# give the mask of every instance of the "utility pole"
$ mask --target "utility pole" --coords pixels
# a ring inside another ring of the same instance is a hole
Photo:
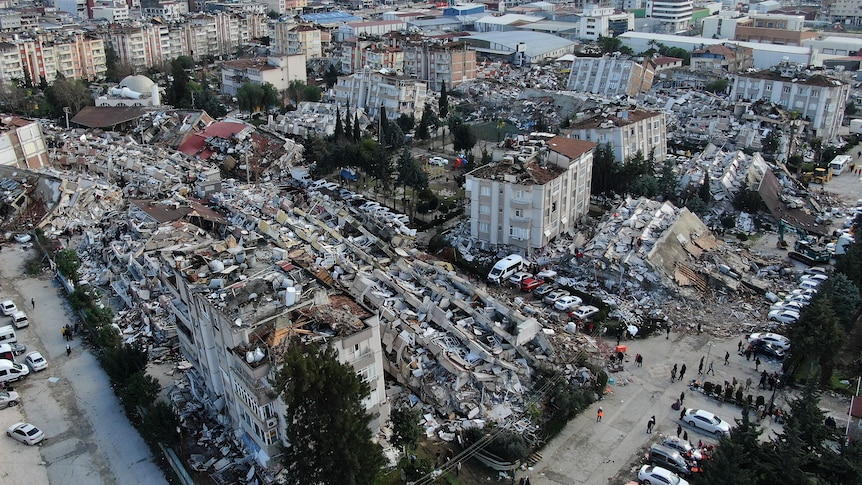
[[[66,129],[69,130],[70,128],[69,119],[69,115],[71,110],[69,106],[65,106],[64,105],[63,110],[65,114],[66,125]]]

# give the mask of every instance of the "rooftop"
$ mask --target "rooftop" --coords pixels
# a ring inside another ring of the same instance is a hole
[[[657,116],[660,116],[661,113],[644,110],[621,110],[613,113],[603,115],[599,113],[592,117],[572,124],[570,128],[574,130],[599,128],[604,123],[608,121],[612,122],[614,127],[624,126]]]
[[[565,156],[570,159],[575,159],[590,151],[598,145],[593,142],[557,136],[548,141],[547,145],[551,151],[558,153]]]
[[[543,185],[558,177],[564,172],[564,168],[554,165],[540,165],[537,160],[534,158],[522,163],[509,163],[503,162],[486,165],[475,170],[471,174],[476,178],[490,180],[504,180],[523,185]]]
[[[504,46],[510,51],[514,52],[519,44],[524,43],[526,47],[525,54],[529,57],[535,57],[548,52],[564,48],[568,46],[573,46],[574,42],[562,38],[557,36],[541,32],[523,31],[507,31],[503,32],[472,33],[466,40],[474,39]]]

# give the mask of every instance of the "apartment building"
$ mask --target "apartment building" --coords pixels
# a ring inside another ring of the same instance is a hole
[[[647,0],[646,5],[646,16],[662,21],[666,33],[674,33],[686,31],[691,27],[693,11],[693,4],[691,0]]]
[[[667,149],[667,142],[666,117],[664,113],[622,107],[609,113],[607,109],[599,112],[587,114],[584,119],[574,122],[570,128],[563,130],[565,137],[594,142],[598,144],[610,144],[614,152],[615,160],[621,163],[628,158],[636,155],[640,151],[646,158],[651,152],[657,161],[665,160]]]
[[[261,85],[265,83],[272,84],[278,92],[287,89],[291,81],[306,82],[306,60],[304,55],[285,56],[276,56],[240,59],[224,62],[222,69],[222,94],[234,96],[242,85],[247,82]]]
[[[20,38],[12,42],[17,46],[23,69],[27,71],[32,79],[37,82],[40,78],[44,78],[49,83],[53,82],[58,72],[68,79],[78,79],[95,80],[103,77],[107,69],[104,44],[103,40],[90,34],[61,32],[53,34],[40,34],[34,38]]]
[[[39,123],[34,121],[12,116],[2,118],[0,129],[0,165],[35,170],[48,166],[50,162],[47,146]]]
[[[807,123],[806,129],[812,137],[822,138],[826,143],[837,137],[843,120],[845,106],[849,95],[850,87],[846,82],[820,74],[814,74],[805,71],[805,66],[784,61],[772,69],[746,73],[738,73],[734,78],[730,98],[737,101],[756,100],[766,100],[780,105],[791,112],[795,112]]]
[[[287,13],[296,14],[301,13],[308,5],[308,0],[264,0],[267,12],[274,11],[280,15]]]
[[[5,82],[13,82],[25,79],[24,70],[24,65],[17,45],[9,42],[2,42],[0,45],[0,81]]]
[[[832,19],[833,22],[842,24],[846,23],[853,26],[857,26],[862,25],[862,0],[823,0],[821,6],[821,14],[826,17]]]
[[[93,5],[90,10],[92,20],[105,20],[109,22],[124,22],[129,20],[129,8],[125,3],[119,4],[115,4],[113,2],[103,4]]]
[[[353,74],[345,76],[339,76],[336,84],[331,91],[333,97],[339,104],[346,105],[362,109],[373,118],[377,118],[381,106],[386,109],[387,117],[394,120],[398,118],[401,114],[412,115],[417,119],[421,118],[427,97],[427,84],[423,81],[408,77],[382,72],[370,70],[362,70]]]
[[[582,15],[579,18],[579,38],[595,41],[602,37],[607,37],[620,34],[629,30],[633,30],[635,26],[634,13],[628,12],[616,12],[614,8],[595,5],[585,5]]]
[[[630,58],[606,55],[602,57],[576,57],[573,62],[568,84],[568,90],[611,96],[626,94],[634,96],[651,88],[655,74],[655,68],[648,59],[640,62]]]
[[[816,39],[820,35],[816,32],[804,30],[805,16],[799,15],[760,14],[762,15],[751,15],[748,19],[737,21],[734,40],[781,45],[800,46],[805,39]]]
[[[274,51],[281,54],[291,55],[302,54],[306,56],[306,59],[321,58],[323,54],[324,36],[327,40],[328,44],[329,34],[325,34],[319,29],[310,25],[289,23],[285,22],[278,22],[273,25],[273,35],[271,41],[271,46]]]
[[[549,140],[544,147],[530,155],[514,155],[501,162],[480,167],[466,174],[466,195],[471,237],[494,246],[502,245],[518,249],[527,254],[544,247],[560,234],[573,230],[579,219],[587,213],[591,185],[593,153],[596,143],[557,136]]]
[[[706,70],[721,71],[733,73],[752,68],[754,63],[754,58],[753,49],[736,44],[726,43],[728,44],[713,45],[692,51],[690,60],[692,70]]]
[[[428,83],[429,88],[435,91],[439,91],[445,81],[447,88],[456,88],[462,84],[476,79],[476,51],[472,49],[464,42],[453,42],[441,44],[423,42],[422,44],[408,46],[405,55],[405,75],[414,76]],[[419,68],[414,70],[409,68],[407,58],[412,55],[415,59],[415,65]]]
[[[216,241],[200,236],[196,227],[182,223],[163,228],[171,232],[174,241],[181,232],[189,232],[188,244],[159,248],[158,233],[149,242],[141,263],[134,259],[132,265],[143,275],[159,279],[160,301],[176,325],[176,334],[182,354],[193,364],[196,372],[189,378],[195,381],[196,391],[218,405],[230,419],[229,425],[249,443],[264,467],[286,444],[284,404],[271,382],[281,364],[281,356],[289,345],[299,345],[303,342],[327,342],[336,350],[339,361],[352,367],[370,386],[371,392],[363,402],[373,419],[371,426],[376,430],[388,420],[389,407],[385,392],[380,330],[376,316],[346,296],[332,294],[305,271],[286,259],[286,252],[272,245],[262,252],[255,232],[243,240]],[[272,257],[265,260],[260,259],[264,252]],[[139,204],[138,209],[149,210],[148,206]]]

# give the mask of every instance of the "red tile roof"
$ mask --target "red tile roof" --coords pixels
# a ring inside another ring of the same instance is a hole
[[[216,122],[209,126],[203,131],[191,134],[178,148],[179,151],[192,157],[198,156],[201,160],[205,160],[212,156],[213,152],[206,148],[206,139],[210,137],[229,138],[234,135],[243,131],[248,126],[242,123],[228,122]]]
[[[589,141],[568,138],[557,136],[548,141],[548,146],[550,150],[565,156],[571,160],[575,159],[588,152],[597,146],[597,144]]]

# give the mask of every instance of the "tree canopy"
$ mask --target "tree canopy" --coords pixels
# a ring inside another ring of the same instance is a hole
[[[269,83],[259,84],[249,82],[245,82],[237,92],[237,101],[240,109],[251,113],[267,109],[277,104],[279,100],[277,91],[273,85]]]
[[[358,376],[351,366],[340,363],[337,359],[337,352],[331,347],[322,348],[297,343],[291,346],[284,355],[284,361],[276,374],[275,385],[284,402],[288,445],[281,459],[286,468],[288,483],[365,485],[373,483],[384,461],[380,447],[371,441],[372,434],[368,426],[371,420],[362,402],[370,393],[370,386]]]

